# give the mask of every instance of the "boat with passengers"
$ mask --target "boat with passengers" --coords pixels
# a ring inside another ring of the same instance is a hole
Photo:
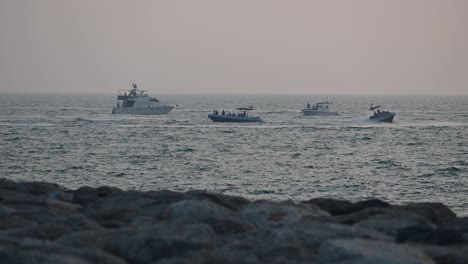
[[[263,120],[259,117],[249,117],[249,116],[245,111],[242,113],[234,113],[226,112],[223,110],[220,114],[216,109],[213,113],[208,115],[208,119],[209,118],[214,122],[263,122]]]
[[[329,101],[325,101],[323,102],[319,102],[315,104],[315,105],[311,107],[310,103],[307,103],[307,104],[306,108],[301,110],[302,113],[306,116],[339,116],[338,112],[334,111],[331,111],[331,107],[330,107],[332,103]]]
[[[375,106],[372,104],[371,104],[369,109],[370,111],[374,111],[373,115],[368,118],[372,121],[379,122],[383,122],[392,123],[394,118],[396,115],[396,113],[395,112],[385,111],[386,110],[382,111],[380,109],[381,106]]]
[[[149,96],[148,95],[146,90],[139,90],[136,84],[132,82],[132,88],[129,90],[119,90],[119,94],[117,97],[117,106],[112,109],[112,114],[131,114],[148,115],[152,115],[167,114],[173,110],[176,106],[175,104],[163,103],[156,98]]]

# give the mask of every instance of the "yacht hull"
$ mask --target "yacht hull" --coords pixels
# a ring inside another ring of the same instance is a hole
[[[172,111],[175,107],[175,105],[164,105],[166,106],[150,107],[114,107],[112,111],[112,114],[125,114],[144,115],[156,115],[167,114]]]
[[[216,122],[263,122],[263,120],[258,117],[243,117],[233,116],[221,115],[209,114],[208,117],[209,118],[213,121]]]
[[[328,111],[314,110],[308,109],[304,109],[300,111],[306,116],[337,116],[339,115],[338,112]]]

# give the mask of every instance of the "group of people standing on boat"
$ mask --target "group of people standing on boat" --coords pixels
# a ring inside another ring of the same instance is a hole
[[[388,115],[390,112],[388,111],[381,111],[378,109],[374,112],[374,116],[376,116],[376,117]]]
[[[236,113],[238,114],[234,113],[226,112],[223,110],[222,109],[221,115],[225,116],[242,117],[248,117],[248,115],[245,110],[243,113]],[[213,113],[215,115],[219,115],[219,114],[218,110],[214,110]]]
[[[322,105],[322,107],[320,108],[327,109],[329,108],[329,104],[328,102],[324,103],[318,103],[311,107],[311,105],[309,101],[306,106],[306,109],[311,110],[319,110],[319,105]]]

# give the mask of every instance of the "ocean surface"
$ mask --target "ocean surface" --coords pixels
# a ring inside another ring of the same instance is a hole
[[[112,185],[124,189],[147,190],[167,189],[181,191],[199,189],[244,196],[251,199],[302,200],[318,197],[330,197],[356,201],[373,197],[394,203],[430,201],[445,203],[459,214],[468,215],[468,97],[404,96],[342,96],[292,95],[156,95],[161,101],[174,103],[179,106],[168,115],[144,116],[112,115],[111,110],[116,103],[115,95],[0,94],[0,176],[15,180],[55,182],[68,187]],[[215,109],[228,110],[253,104],[256,108],[249,116],[259,116],[266,122],[249,124],[214,123],[206,117]],[[342,114],[337,117],[305,117],[298,111],[308,102],[313,102],[333,98],[333,108]],[[370,103],[380,104],[397,113],[396,122],[389,124],[368,122]]]

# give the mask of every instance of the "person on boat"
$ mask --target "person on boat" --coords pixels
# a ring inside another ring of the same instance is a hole
[[[307,109],[310,109],[310,102],[308,102],[307,105]]]
[[[246,111],[244,111],[243,116],[246,117]]]
[[[222,111],[222,115],[225,115],[225,111],[223,109]]]

